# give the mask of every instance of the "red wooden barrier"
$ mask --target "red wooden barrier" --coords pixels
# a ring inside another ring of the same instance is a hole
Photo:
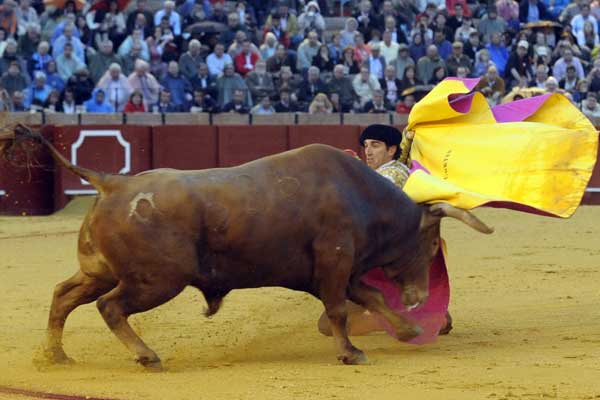
[[[215,168],[218,164],[217,128],[213,126],[193,126],[185,125],[183,126],[162,126],[154,127],[152,131],[152,168],[198,169]]]
[[[53,183],[52,158],[47,150],[34,143],[27,143],[27,151],[15,151],[12,155],[12,160],[0,159],[0,215],[41,215],[53,213],[54,209],[52,194]],[[52,132],[42,132],[46,137],[51,138]]]
[[[351,149],[358,152],[359,148],[358,140],[360,133],[359,127],[345,125],[341,126],[313,125],[309,126],[289,126],[289,149],[301,147],[313,143],[324,143],[342,149]]]
[[[218,163],[219,167],[228,167],[237,165],[254,160],[258,158],[282,152],[289,149],[287,133],[287,126],[218,126]]]
[[[151,143],[151,127],[139,126],[95,126],[91,127],[75,126],[60,127],[55,129],[54,143],[64,156],[69,159],[75,164],[103,172],[132,174],[151,169],[152,150]],[[55,181],[55,205],[57,209],[64,207],[70,196],[95,193],[94,189],[87,183],[62,167],[56,170]]]

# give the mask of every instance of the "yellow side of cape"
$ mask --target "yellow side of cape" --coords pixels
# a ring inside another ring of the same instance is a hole
[[[521,122],[497,123],[483,95],[474,92],[469,113],[460,113],[450,105],[448,97],[454,94],[465,94],[471,92],[460,80],[444,80],[414,107],[409,116],[408,129],[416,131],[409,158],[429,170],[430,174],[418,170],[410,176],[404,188],[405,192],[418,203],[446,202],[464,209],[470,209],[492,202],[508,202],[520,204],[562,217],[569,217],[579,205],[595,165],[598,152],[598,134],[589,120],[562,95],[556,94],[549,97],[534,113]]]

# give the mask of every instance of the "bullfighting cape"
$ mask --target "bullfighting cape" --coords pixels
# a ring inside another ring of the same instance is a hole
[[[465,79],[447,78],[415,105],[409,116],[407,129],[416,131],[410,154],[413,171],[403,189],[417,203],[447,202],[459,208],[470,209],[481,206],[501,207],[566,218],[572,215],[580,203],[598,156],[598,134],[590,121],[566,98],[559,94],[547,94],[500,105],[490,108],[483,95],[472,91],[479,79]]]

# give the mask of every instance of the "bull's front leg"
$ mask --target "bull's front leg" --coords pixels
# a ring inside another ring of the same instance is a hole
[[[350,294],[350,299],[370,311],[382,315],[395,329],[398,340],[407,341],[418,336],[423,332],[421,328],[392,311],[385,303],[383,295],[380,291],[365,284],[359,280],[351,287]]]
[[[349,339],[346,327],[347,318],[346,297],[346,289],[348,284],[353,261],[353,247],[350,241],[346,241],[347,245],[340,245],[339,241],[333,242],[339,244],[333,246],[331,241],[324,241],[315,245],[315,277],[318,283],[319,296],[325,307],[325,312],[329,321],[338,352],[338,359],[345,364],[367,364],[367,359],[362,351],[353,346]]]

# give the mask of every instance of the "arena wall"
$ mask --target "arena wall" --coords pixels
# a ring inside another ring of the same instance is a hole
[[[57,115],[23,114],[12,117],[33,126],[43,126],[44,135],[52,139],[63,155],[77,164],[104,172],[133,174],[153,168],[199,169],[234,166],[257,158],[314,143],[324,143],[343,149],[359,150],[358,139],[361,129],[371,123],[393,124],[401,128],[406,124],[406,116],[393,114],[345,115],[331,115],[317,116],[302,114],[280,114],[269,116],[187,114],[107,114]],[[18,153],[13,160],[0,160],[0,215],[33,215],[48,214],[63,207],[72,196],[94,194],[93,187],[62,168],[56,168],[48,152],[38,147],[32,147],[30,155],[35,162],[28,168],[23,168],[25,152]],[[586,204],[600,204],[600,165],[597,165],[584,198]]]

